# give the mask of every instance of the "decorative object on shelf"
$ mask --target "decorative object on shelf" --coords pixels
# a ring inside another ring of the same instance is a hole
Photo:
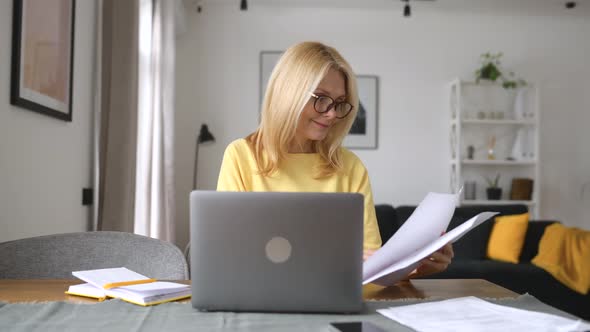
[[[14,0],[11,90],[10,99],[11,104],[66,121],[72,121],[72,98],[74,32],[75,0],[53,1],[32,1]]]
[[[527,142],[526,149],[527,155],[526,155],[529,159],[534,160],[535,156],[535,151],[534,147],[535,141],[535,133],[533,129],[528,127],[526,131],[527,135]]]
[[[510,198],[512,200],[523,200],[527,201],[532,199],[533,186],[534,180],[527,178],[515,178],[512,180]]]
[[[467,200],[475,200],[476,198],[476,182],[474,181],[465,181],[464,188],[464,199]]]
[[[496,159],[495,154],[495,150],[496,138],[494,134],[493,136],[491,136],[489,140],[488,147],[487,156],[488,160],[494,160]]]
[[[495,177],[493,179],[488,177],[484,177],[487,183],[488,187],[486,188],[486,192],[488,200],[498,200],[501,198],[502,192],[502,188],[498,187],[500,176],[498,172]]]
[[[501,79],[502,85],[505,89],[516,88],[522,86],[526,86],[527,82],[523,79],[519,78],[516,80],[514,72],[510,72],[507,74],[502,73],[501,62],[502,52],[500,52],[495,54],[488,52],[480,55],[481,67],[475,71],[476,83],[478,83],[482,80],[487,80],[493,82]]]
[[[469,145],[467,148],[467,159],[471,159],[470,160],[474,159],[474,155],[475,149],[473,145]]]
[[[529,115],[525,108],[526,102],[526,94],[527,90],[524,88],[519,88],[516,93],[514,101],[514,108],[513,106],[514,118],[516,120],[520,120],[525,119],[529,117]],[[531,116],[532,118],[532,113]]]
[[[520,160],[524,159],[525,155],[523,147],[523,142],[524,130],[523,128],[519,128],[516,135],[511,152],[510,159],[513,160]]]
[[[477,118],[481,120],[485,119],[486,117],[485,112],[483,111],[479,111],[477,114]]]
[[[195,154],[193,172],[193,190],[197,190],[197,176],[198,162],[198,158],[199,146],[204,143],[215,142],[215,138],[209,130],[207,124],[202,124],[200,130],[199,134],[197,137],[196,141]]]

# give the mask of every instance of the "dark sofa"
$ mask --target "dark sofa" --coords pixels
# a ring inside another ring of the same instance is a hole
[[[480,225],[464,236],[457,242],[453,246],[455,254],[453,261],[445,272],[434,275],[428,276],[429,279],[435,278],[484,279],[509,289],[520,294],[529,293],[545,303],[590,321],[590,294],[583,295],[572,290],[555,279],[548,273],[530,262],[532,258],[536,256],[539,242],[546,227],[556,221],[530,221],[528,227],[524,244],[518,264],[507,263],[488,259],[486,255],[487,245],[493,224],[493,220],[489,220]],[[414,210],[416,206],[402,206],[395,208],[390,205],[376,205],[376,212],[382,240],[384,244],[409,217]],[[477,214],[484,211],[494,211],[504,215],[519,214],[527,212],[527,207],[523,205],[494,205],[492,206],[465,206],[456,208],[448,229],[452,229]]]

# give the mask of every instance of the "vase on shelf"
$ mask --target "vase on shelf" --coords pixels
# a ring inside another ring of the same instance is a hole
[[[522,120],[526,118],[528,114],[526,113],[525,106],[526,90],[523,88],[521,88],[517,90],[514,101],[514,116],[515,120]]]
[[[495,149],[496,142],[496,138],[497,137],[493,136],[489,139],[488,145],[487,158],[489,160],[495,160],[496,158],[494,149]]]
[[[476,198],[476,182],[474,181],[465,181],[464,188],[464,199],[467,200],[475,200]]]
[[[487,199],[490,200],[500,200],[502,193],[502,188],[498,187],[489,187],[486,189]]]

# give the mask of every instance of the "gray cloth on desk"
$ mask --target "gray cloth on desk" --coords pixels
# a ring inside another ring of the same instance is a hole
[[[77,304],[61,302],[33,303],[0,303],[0,331],[85,331],[89,330],[122,331],[301,331],[336,331],[329,326],[329,322],[369,321],[387,331],[413,331],[406,327],[377,313],[375,309],[433,301],[434,300],[405,299],[407,300],[366,302],[364,312],[354,315],[322,314],[283,314],[261,313],[205,312],[196,311],[189,303],[167,303],[149,307],[143,307],[117,300],[110,300],[94,304]],[[541,302],[532,296],[526,294],[514,299],[502,299],[488,300],[491,302],[518,308],[560,315],[571,318],[573,317]]]

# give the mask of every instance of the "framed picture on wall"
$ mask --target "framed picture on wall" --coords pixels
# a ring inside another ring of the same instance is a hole
[[[11,104],[33,111],[67,121],[72,121],[72,95],[75,5],[75,0],[13,0],[13,31],[11,85]]]
[[[378,146],[378,96],[378,77],[373,75],[357,75],[357,83],[359,98],[359,109],[355,120],[348,135],[345,138],[343,143],[345,147],[356,149],[376,149]]]
[[[378,137],[377,129],[378,125],[378,77],[373,75],[357,75],[357,81],[359,97],[359,109],[357,116],[349,133],[345,138],[343,144],[345,147],[353,149],[376,149],[378,145],[377,139]],[[259,104],[261,105],[271,72],[284,51],[262,51],[260,54],[260,95]]]

